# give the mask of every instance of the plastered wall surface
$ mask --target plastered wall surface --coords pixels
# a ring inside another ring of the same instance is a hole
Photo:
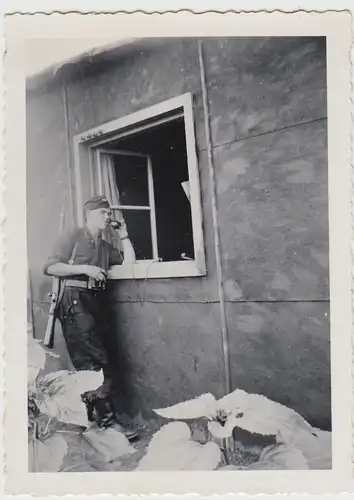
[[[325,45],[321,39],[231,39],[203,41],[216,185],[223,279],[225,293],[232,386],[262,393],[296,409],[315,424],[328,427],[330,423],[328,236]],[[217,287],[212,216],[197,41],[193,39],[157,44],[115,59],[81,67],[67,83],[69,136],[186,92],[193,93],[196,138],[202,195],[203,219],[208,273],[206,277],[139,281],[121,281],[110,284],[114,336],[118,342],[132,411],[148,410],[208,391],[220,396],[225,390],[218,291]],[[36,308],[43,306],[50,281],[40,274],[40,268],[53,242],[58,225],[58,212],[63,192],[68,191],[65,157],[65,136],[61,82],[45,92],[28,95],[28,189],[29,259],[34,278]]]

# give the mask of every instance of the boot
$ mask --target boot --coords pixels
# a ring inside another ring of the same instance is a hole
[[[81,399],[83,403],[84,403],[86,408],[87,418],[89,422],[93,422],[95,421],[94,412],[94,403],[92,398],[86,393],[85,393],[81,395]]]
[[[97,397],[97,395],[93,396],[91,391],[88,395],[84,394],[82,395],[82,399],[86,406],[89,421],[95,421],[98,427],[105,429],[113,427],[118,431],[125,435],[128,440],[133,440],[138,437],[139,433],[137,429],[128,429],[122,426],[118,421],[112,405],[110,399]]]
[[[94,401],[94,406],[96,413],[97,418],[96,421],[98,427],[105,428],[112,427],[116,422],[116,418],[109,399],[105,398],[106,399],[100,398],[96,398]]]
[[[118,431],[124,434],[126,438],[130,441],[136,440],[139,436],[139,432],[137,428],[129,428],[125,427],[122,425],[116,420],[116,423],[114,424],[114,428]]]

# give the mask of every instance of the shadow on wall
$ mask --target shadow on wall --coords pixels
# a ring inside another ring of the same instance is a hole
[[[125,344],[129,341],[126,336],[122,332],[118,322],[115,319],[115,315],[113,305],[110,304],[108,313],[109,315],[109,337],[107,340],[107,344],[110,362],[114,376],[114,405],[117,413],[120,414],[132,416],[135,412],[134,391],[132,386],[131,363],[127,355],[128,350]]]

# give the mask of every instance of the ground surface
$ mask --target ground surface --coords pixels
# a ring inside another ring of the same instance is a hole
[[[145,455],[149,443],[153,435],[165,422],[154,420],[147,421],[140,418],[137,423],[139,428],[139,438],[135,440],[131,443],[136,451],[112,460],[107,454],[94,448],[88,441],[80,428],[64,425],[59,422],[51,421],[50,423],[51,433],[60,433],[65,439],[68,450],[59,471],[66,472],[82,472],[105,471],[133,471],[138,465],[141,459]],[[235,456],[238,465],[245,466],[258,460],[258,454],[254,452],[248,452],[237,450]],[[205,428],[198,422],[190,422],[193,440],[197,441],[203,444],[206,442]],[[48,420],[43,415],[43,420],[40,425],[42,432],[47,426]],[[34,470],[30,459],[30,471]],[[220,466],[227,465],[222,460]]]
[[[137,451],[132,454],[125,455],[113,461],[109,462],[103,454],[98,452],[84,439],[82,435],[71,432],[66,434],[66,438],[68,446],[68,452],[64,460],[62,471],[74,471],[78,472],[97,471],[131,471],[136,468],[140,460],[145,453],[149,442],[154,431],[153,429],[146,426],[140,430],[139,439],[135,440],[132,444]]]

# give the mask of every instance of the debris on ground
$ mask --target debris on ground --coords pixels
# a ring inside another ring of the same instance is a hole
[[[218,400],[209,392],[192,400],[154,411],[154,417],[146,421],[141,415],[135,418],[133,424],[139,428],[139,438],[131,443],[118,428],[100,429],[94,424],[89,425],[85,405],[81,402],[80,394],[89,388],[99,386],[104,375],[100,372],[69,372],[65,370],[44,374],[43,370],[47,354],[38,341],[29,339],[28,430],[29,472],[67,472],[154,470],[268,470],[331,469],[331,433],[313,427],[294,410],[258,394],[251,394],[238,389]],[[129,428],[130,416],[119,415],[120,424]]]
[[[82,433],[82,437],[101,455],[103,460],[108,462],[112,462],[122,456],[131,454],[136,452],[136,451],[122,432],[120,432],[113,427],[105,429],[100,428],[95,425],[93,425],[86,431]]]
[[[220,461],[221,457],[221,451],[217,444],[212,442],[201,444],[191,439],[191,431],[188,425],[182,422],[172,422],[165,425],[157,432],[153,436],[147,448],[147,452],[138,465],[137,470],[212,470],[216,468]]]

